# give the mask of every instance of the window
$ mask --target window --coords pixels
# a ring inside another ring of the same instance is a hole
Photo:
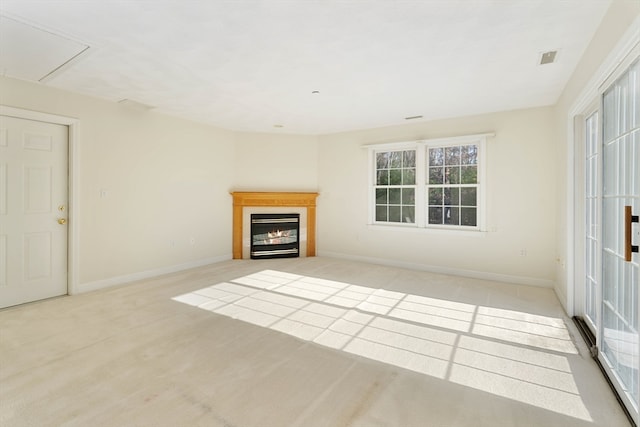
[[[400,151],[385,151],[376,153],[375,217],[377,222],[396,222],[415,223],[416,158],[416,150],[404,150]]]
[[[428,170],[427,181],[428,203],[428,224],[434,225],[477,226],[477,198],[478,188],[477,169],[478,147],[477,143],[468,145],[441,147],[427,147],[428,153]]]
[[[413,226],[419,228],[435,228],[473,230],[481,230],[484,216],[482,198],[484,194],[483,166],[484,143],[487,135],[476,135],[463,137],[367,146],[370,151],[371,179],[371,223],[388,225]]]

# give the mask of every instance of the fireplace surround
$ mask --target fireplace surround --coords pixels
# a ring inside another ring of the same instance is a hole
[[[250,259],[250,215],[257,213],[300,213],[300,256],[316,256],[316,204],[317,192],[255,192],[235,191],[231,193],[233,200],[233,231],[232,235],[233,245],[233,259]]]

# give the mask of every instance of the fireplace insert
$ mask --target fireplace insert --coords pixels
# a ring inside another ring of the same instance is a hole
[[[251,235],[250,258],[255,259],[280,258],[299,257],[299,232],[300,214],[269,214],[251,214]]]

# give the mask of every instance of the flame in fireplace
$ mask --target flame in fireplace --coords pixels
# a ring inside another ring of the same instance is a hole
[[[291,235],[291,230],[275,230],[267,233],[267,238],[263,240],[263,244],[280,244],[287,243],[288,239]]]

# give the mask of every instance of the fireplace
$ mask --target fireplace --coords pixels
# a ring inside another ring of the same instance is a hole
[[[295,257],[299,257],[300,215],[295,213],[285,214],[276,213],[274,214],[251,214],[251,220],[250,233],[251,237],[250,256],[253,259],[284,258]]]
[[[298,235],[299,257],[310,257],[316,255],[316,199],[319,193],[311,192],[255,192],[235,191],[231,193],[233,200],[233,228],[232,237],[233,259],[251,259],[251,214],[271,214],[294,213],[299,215],[299,230]]]

